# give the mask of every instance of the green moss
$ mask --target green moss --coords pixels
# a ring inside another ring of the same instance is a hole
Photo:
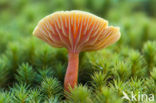
[[[156,27],[156,12],[154,0],[135,1],[105,0],[48,0],[44,1],[38,0],[14,0],[13,2],[6,0],[1,0],[0,3],[0,103],[129,103],[129,101],[121,99],[123,96],[123,91],[130,96],[132,91],[139,96],[137,93],[154,94],[156,99]],[[71,93],[64,93],[63,87],[64,77],[66,70],[68,60],[67,51],[66,49],[62,48],[57,49],[52,47],[40,40],[32,36],[33,29],[39,20],[45,16],[58,10],[72,10],[77,9],[91,12],[99,16],[108,20],[110,25],[119,25],[121,32],[121,39],[116,44],[99,51],[80,53],[79,66],[78,86],[71,90]]]

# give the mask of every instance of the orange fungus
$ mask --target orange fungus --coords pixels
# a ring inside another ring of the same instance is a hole
[[[120,30],[118,27],[108,26],[108,21],[105,20],[99,17],[87,12],[72,10],[74,11],[61,11],[53,13],[52,14],[45,17],[39,22],[34,31],[33,34],[34,35],[42,40],[46,42],[50,45],[54,47],[62,47],[67,48],[69,54],[68,55],[68,65],[65,77],[64,83],[64,87],[66,91],[69,91],[69,87],[70,85],[73,89],[77,84],[78,70],[79,57],[79,53],[82,51],[93,51],[101,49],[106,47],[114,43],[119,40],[120,36]]]

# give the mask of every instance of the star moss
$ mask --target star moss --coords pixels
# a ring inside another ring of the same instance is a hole
[[[0,65],[0,103],[124,103],[129,101],[122,99],[123,95],[123,90],[130,97],[132,90],[134,94],[152,94],[156,95],[156,28],[156,23],[156,9],[154,4],[155,0],[150,0],[145,2],[135,3],[126,1],[117,3],[112,0],[101,1],[97,0],[72,0],[72,2],[65,0],[49,0],[45,1],[27,0],[15,0],[14,2],[2,0],[0,3]],[[53,48],[32,36],[32,31],[39,20],[45,16],[58,10],[70,10],[75,9],[86,10],[110,21],[110,24],[119,25],[122,35],[120,40],[115,44],[102,50],[95,52],[84,52],[80,53],[79,64],[79,71],[78,86],[71,90],[71,93],[64,93],[63,87],[64,78],[67,65],[67,50],[63,48],[59,49]],[[155,101],[156,103],[156,96]]]

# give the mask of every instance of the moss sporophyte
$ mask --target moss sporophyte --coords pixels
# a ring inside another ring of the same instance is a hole
[[[81,11],[74,10],[72,11],[59,11],[51,14],[43,18],[38,24],[33,32],[33,36],[34,35],[47,43],[52,46],[61,48],[62,47],[66,48],[68,51],[68,65],[64,81],[64,90],[70,92],[70,87],[73,88],[77,85],[78,72],[79,58],[79,53],[83,51],[94,51],[99,50],[108,46],[114,43],[119,40],[120,36],[120,30],[118,27],[108,26],[108,22],[105,20],[90,13]]]

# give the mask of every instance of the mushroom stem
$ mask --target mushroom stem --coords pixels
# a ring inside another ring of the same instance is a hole
[[[70,89],[69,87],[74,88],[77,84],[78,72],[79,58],[79,53],[75,53],[69,52],[68,57],[68,65],[65,77],[64,84],[65,91],[66,91],[70,92],[69,88]]]

